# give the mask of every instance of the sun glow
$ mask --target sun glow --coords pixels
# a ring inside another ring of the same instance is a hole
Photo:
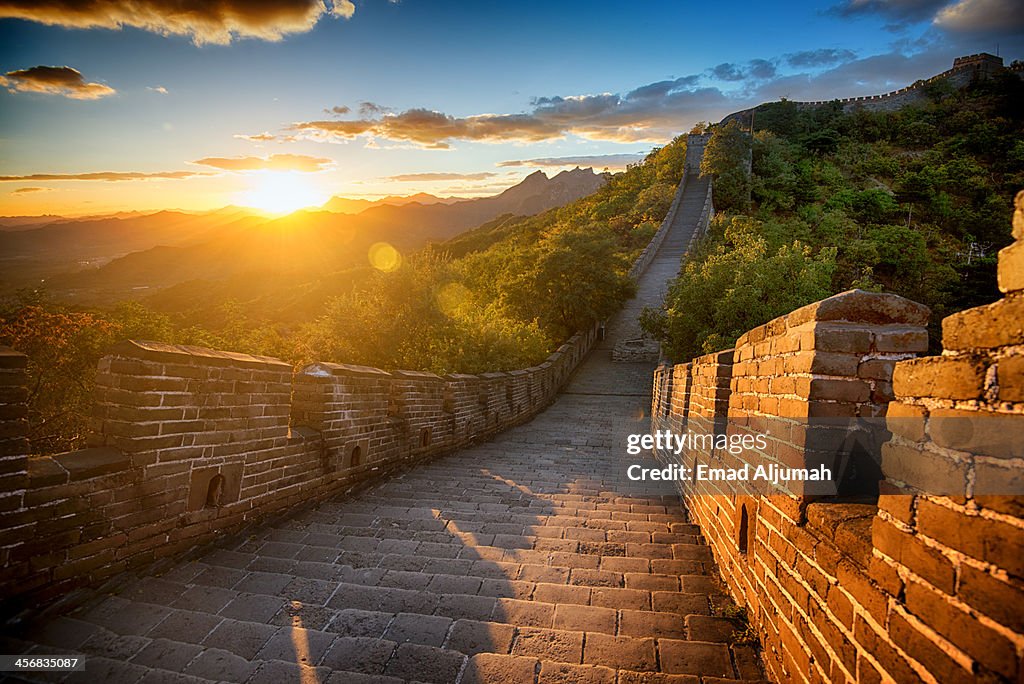
[[[274,214],[286,214],[303,208],[320,205],[327,199],[304,175],[296,172],[262,172],[254,176],[251,188],[239,197],[240,204]]]

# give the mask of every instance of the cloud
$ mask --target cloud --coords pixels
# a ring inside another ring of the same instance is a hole
[[[359,115],[365,118],[370,117],[379,116],[391,111],[390,108],[368,101],[362,101],[359,106]]]
[[[847,49],[821,48],[823,49],[802,51],[785,55],[784,58],[790,66],[800,68],[811,68],[827,66],[850,61],[856,58],[856,54],[852,51]]]
[[[115,94],[115,90],[107,85],[95,82],[86,82],[82,74],[74,68],[67,66],[37,66],[26,69],[11,71],[0,77],[0,86],[4,86],[11,92],[29,92],[63,96],[72,99],[93,100]]]
[[[677,92],[696,86],[701,77],[698,75],[691,75],[672,80],[661,81],[641,86],[627,93],[625,98],[634,100],[639,99],[662,97],[672,92]]]
[[[153,92],[163,95],[168,95],[168,90],[163,86],[157,86],[153,87],[147,87],[146,89]]]
[[[0,182],[51,181],[129,181],[138,180],[169,179],[173,180],[212,175],[211,173],[183,171],[149,173],[139,172],[94,172],[67,174],[44,173],[16,176],[0,176]]]
[[[933,21],[934,25],[950,31],[968,33],[992,32],[997,33],[1024,33],[1024,13],[1018,0],[960,0],[939,11]]]
[[[489,143],[512,142],[533,143],[562,138],[570,134],[594,140],[625,142],[663,142],[677,134],[689,123],[706,117],[708,111],[725,105],[731,100],[716,88],[686,88],[684,84],[696,82],[694,76],[671,82],[658,82],[634,89],[624,96],[608,93],[589,95],[539,97],[532,100],[532,109],[524,113],[482,114],[460,117],[424,108],[416,108],[397,113],[387,112],[378,117],[366,117],[350,120],[320,120],[296,122],[289,127],[295,135],[307,139],[328,142],[342,142],[365,136],[396,142],[412,143],[426,149],[449,149],[451,141],[460,140]],[[372,138],[368,145],[378,146]]]
[[[253,38],[277,42],[288,34],[308,32],[325,15],[350,18],[356,10],[351,0],[336,0],[332,3],[321,0],[278,0],[274,1],[230,0],[100,0],[0,0],[0,18],[14,18],[70,28],[93,28],[120,29],[127,26],[165,35],[189,36],[196,45],[229,43],[235,38]]]
[[[345,106],[335,106],[323,111],[328,114],[343,115],[348,113],[351,111],[349,107]]]
[[[428,182],[461,180],[483,180],[497,176],[498,174],[489,172],[467,173],[429,172],[427,173],[415,173],[395,175],[384,178],[384,180],[399,182]]]
[[[42,192],[53,190],[51,188],[39,187],[22,187],[12,191],[12,194],[22,194]]]
[[[222,157],[209,157],[193,161],[192,164],[207,166],[233,172],[239,172],[265,170],[286,171],[296,171],[309,173],[326,170],[335,164],[331,159],[294,154],[273,154],[268,157],[257,157],[253,156],[228,158]]]
[[[536,167],[560,167],[571,166],[605,168],[623,168],[629,164],[639,162],[646,156],[640,153],[634,154],[622,153],[624,154],[591,155],[539,158],[523,160],[511,160],[498,163],[497,167],[519,167],[523,166]]]
[[[235,134],[233,137],[240,139],[247,140],[251,142],[269,142],[277,140],[279,137],[266,131],[258,134]]]
[[[753,59],[748,64],[748,69],[747,73],[750,78],[764,80],[772,78],[776,75],[777,71],[775,64],[770,61],[762,59]]]
[[[931,19],[942,6],[947,4],[949,0],[844,0],[840,4],[831,8],[829,12],[842,17],[852,17],[868,15],[877,15],[900,24]]]
[[[725,81],[739,81],[745,79],[745,74],[739,66],[731,63],[722,63],[710,69],[709,72],[714,78]]]

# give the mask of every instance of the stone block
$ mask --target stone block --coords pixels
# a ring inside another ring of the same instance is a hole
[[[917,397],[932,397],[944,399],[959,400],[979,399],[983,396],[985,389],[986,363],[984,359],[965,355],[957,356],[924,357],[900,362],[896,365],[893,375],[893,387],[896,398]]]
[[[973,308],[949,316],[942,320],[943,346],[946,351],[960,351],[974,349],[987,349],[1013,345],[1024,344],[1024,295],[1018,293],[1006,297],[992,304]]]
[[[1001,250],[998,255],[998,267],[997,280],[1000,291],[1008,293],[1024,290],[1024,241],[1018,241]]]
[[[1017,355],[999,359],[997,367],[997,382],[999,389],[998,397],[1000,401],[1017,402],[1024,402],[1024,355]]]

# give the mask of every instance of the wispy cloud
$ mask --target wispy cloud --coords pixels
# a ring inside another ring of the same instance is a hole
[[[852,60],[856,58],[856,53],[847,49],[824,48],[813,50],[808,50],[784,55],[784,59],[790,66],[800,68],[810,68],[825,67]]]
[[[623,168],[627,165],[641,161],[646,155],[638,153],[632,154],[584,155],[576,156],[554,157],[504,161],[497,164],[498,167],[534,167],[541,168],[573,166],[603,168]]]
[[[273,154],[268,157],[247,156],[243,157],[209,157],[189,162],[193,164],[207,166],[233,172],[260,171],[260,170],[295,171],[309,173],[321,171],[331,168],[335,163],[332,159],[295,154]]]
[[[0,5],[0,18],[13,18],[72,28],[93,28],[116,29],[132,27],[164,35],[189,36],[196,45],[229,43],[236,38],[253,38],[276,42],[289,34],[308,32],[324,16],[350,18],[356,9],[351,0],[283,0],[273,1],[229,0],[192,1],[170,0],[86,0],[1,0]]]
[[[430,182],[463,180],[485,180],[499,175],[499,174],[488,172],[466,173],[442,172],[427,172],[423,173],[418,173],[402,174],[385,177],[383,180],[399,182]]]
[[[246,133],[237,133],[233,136],[243,140],[248,140],[251,142],[272,142],[276,141],[280,142],[287,136],[275,135],[264,130],[262,133],[254,133],[250,134]]]
[[[93,100],[115,94],[115,89],[102,83],[94,82],[87,82],[79,71],[69,66],[36,66],[26,69],[11,71],[0,77],[0,86],[6,87],[10,92],[27,92],[62,96],[70,99]]]
[[[41,173],[25,175],[16,175],[0,176],[0,182],[28,182],[51,181],[124,181],[147,180],[174,180],[185,179],[200,176],[207,176],[215,174],[204,172],[182,171],[144,173],[146,172],[116,172],[104,171],[102,172],[70,173]]]
[[[12,194],[25,194],[43,192],[48,191],[53,189],[51,188],[39,187],[22,187],[12,191]]]
[[[147,87],[146,89],[152,92],[163,95],[167,95],[168,91],[166,87],[162,86],[155,86],[153,87]]]

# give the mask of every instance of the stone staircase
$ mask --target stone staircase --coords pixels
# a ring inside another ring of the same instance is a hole
[[[661,247],[639,283],[641,289],[646,285],[649,291],[638,293],[637,297],[626,304],[623,316],[618,317],[609,328],[605,343],[598,347],[612,349],[612,359],[616,362],[634,362],[657,363],[661,348],[657,342],[643,335],[639,325],[638,318],[643,307],[657,304],[663,301],[668,281],[678,273],[681,258],[690,248],[694,240],[700,238],[698,227],[710,183],[710,178],[700,178],[698,172],[687,174],[676,214]]]
[[[72,673],[65,681],[158,682],[279,682],[289,677],[306,682],[414,681],[433,682],[599,682],[698,681],[691,678],[651,678],[651,673],[758,680],[759,663],[752,647],[731,644],[737,624],[713,614],[725,603],[714,578],[710,554],[696,527],[687,523],[675,496],[610,491],[622,462],[603,444],[586,445],[594,433],[543,450],[513,438],[515,433],[411,472],[349,500],[328,503],[251,537],[237,540],[164,574],[136,579],[114,596],[98,597],[75,613],[26,627],[34,653],[81,653],[89,660],[89,673]],[[560,433],[559,421],[546,414],[530,425],[551,436]],[[596,415],[600,402],[580,396],[576,401]],[[18,643],[3,645],[10,653],[26,650]]]

